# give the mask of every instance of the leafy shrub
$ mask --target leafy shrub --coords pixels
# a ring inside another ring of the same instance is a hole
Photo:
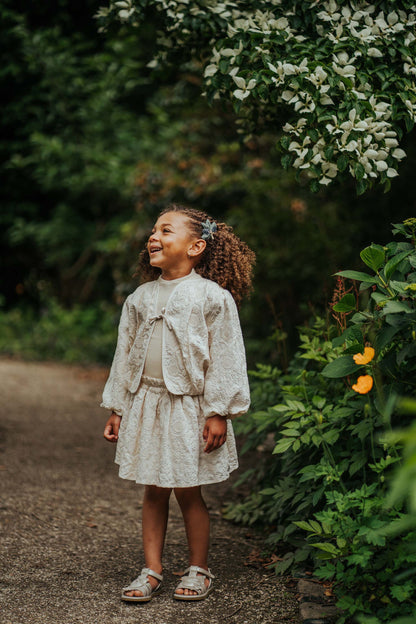
[[[89,307],[75,306],[69,310],[62,307],[52,298],[37,315],[32,309],[25,310],[16,308],[6,312],[0,310],[0,353],[35,360],[57,360],[70,363],[108,363],[111,359],[116,338],[118,316],[103,304]]]
[[[361,282],[362,310],[353,292],[347,292],[332,307],[340,322],[330,327],[319,318],[311,328],[302,329],[300,347],[286,374],[262,366],[253,374],[253,413],[237,427],[247,436],[245,449],[258,447],[273,439],[273,455],[266,458],[263,469],[247,475],[252,480],[254,491],[243,503],[229,507],[226,513],[228,518],[249,523],[262,522],[271,528],[269,543],[274,548],[286,551],[275,567],[280,572],[309,558],[313,560],[317,577],[334,580],[339,605],[344,611],[340,623],[360,614],[383,621],[410,613],[416,585],[408,570],[416,565],[416,523],[399,524],[406,516],[402,497],[386,498],[394,467],[400,460],[400,438],[391,434],[391,429],[410,424],[411,414],[405,414],[402,397],[414,393],[416,360],[416,312],[415,299],[416,283],[415,218],[395,226],[394,232],[404,236],[405,241],[367,247],[360,256],[372,273],[343,271],[338,276]],[[346,328],[340,336],[336,335],[339,326]]]

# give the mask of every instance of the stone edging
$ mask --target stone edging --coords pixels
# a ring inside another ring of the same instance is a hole
[[[325,595],[325,588],[319,582],[311,580],[301,579],[298,583],[297,588],[300,604],[300,617],[303,624],[327,624],[334,621],[339,614],[339,610]]]

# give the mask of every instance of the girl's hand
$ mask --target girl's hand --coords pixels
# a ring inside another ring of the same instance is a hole
[[[205,453],[209,453],[221,447],[225,443],[227,435],[227,419],[223,416],[216,415],[207,419],[206,422],[203,433],[203,438],[206,443],[204,450]]]
[[[121,421],[121,417],[113,411],[105,426],[104,433],[104,438],[113,443],[117,442],[118,436]]]

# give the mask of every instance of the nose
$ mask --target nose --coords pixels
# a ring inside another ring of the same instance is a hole
[[[149,243],[157,241],[158,239],[156,232],[154,232],[150,234],[148,241]]]

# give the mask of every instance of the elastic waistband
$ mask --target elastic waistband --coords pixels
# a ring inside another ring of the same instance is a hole
[[[141,379],[141,384],[153,387],[157,387],[164,388],[166,387],[163,379],[159,379],[146,376],[143,375]]]

